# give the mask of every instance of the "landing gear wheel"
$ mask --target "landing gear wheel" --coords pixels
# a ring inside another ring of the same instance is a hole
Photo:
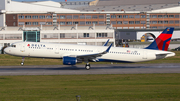
[[[91,68],[89,63],[87,63],[85,67],[87,71],[88,70]]]
[[[25,57],[22,57],[21,67],[22,66],[24,65]]]
[[[23,64],[25,63],[21,62],[21,66],[25,65]]]

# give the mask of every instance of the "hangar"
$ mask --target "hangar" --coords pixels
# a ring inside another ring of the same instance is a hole
[[[87,4],[87,1],[75,2],[55,2],[51,1],[35,2],[19,2],[8,0],[0,0],[0,45],[5,46],[17,41],[53,42],[60,43],[84,44],[91,45],[102,45],[108,39],[115,44],[113,45],[119,44],[118,41],[123,39],[126,40],[140,40],[143,35],[147,33],[151,33],[157,37],[164,28],[169,27],[175,27],[175,32],[172,39],[179,39],[180,19],[180,3],[176,0],[171,1],[169,0],[150,0],[134,0],[131,2],[129,2],[133,0],[126,0],[126,2],[119,0],[101,0],[89,1]],[[84,6],[78,6],[82,4]],[[71,6],[72,8],[68,8]]]

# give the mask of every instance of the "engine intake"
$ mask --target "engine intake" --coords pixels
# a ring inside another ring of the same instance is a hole
[[[64,57],[63,58],[63,64],[66,65],[74,65],[78,62],[77,61],[76,57],[70,57],[66,56]]]

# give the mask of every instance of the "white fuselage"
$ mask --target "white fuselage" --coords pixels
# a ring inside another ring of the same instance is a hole
[[[74,57],[81,55],[94,54],[99,53],[104,51],[109,47],[107,46],[94,46],[82,45],[64,44],[47,43],[27,42],[16,42],[18,43],[14,43],[15,47],[9,47],[5,49],[5,51],[7,54],[24,57],[32,57],[49,58],[53,58],[60,59],[64,57],[65,56],[76,56]],[[96,58],[97,61],[101,61],[128,62],[139,62],[152,60],[164,58],[174,56],[175,54],[176,53],[166,51],[156,50],[144,49],[128,48],[116,47],[112,47],[108,53]]]

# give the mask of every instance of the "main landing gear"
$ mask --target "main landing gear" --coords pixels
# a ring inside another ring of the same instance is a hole
[[[86,63],[85,67],[87,71],[88,70],[91,68],[89,63]]]
[[[24,65],[25,57],[22,57],[21,67],[22,66]]]

